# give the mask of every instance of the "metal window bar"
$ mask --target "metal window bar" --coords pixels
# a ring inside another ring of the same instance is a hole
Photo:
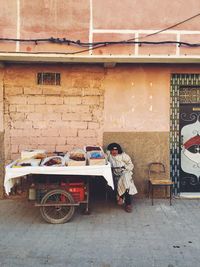
[[[61,84],[60,79],[61,81],[61,77],[60,73],[45,73],[41,72],[43,73],[38,73],[37,76],[37,84],[42,85],[59,85]]]

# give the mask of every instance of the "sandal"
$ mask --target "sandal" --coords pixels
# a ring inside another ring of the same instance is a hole
[[[125,207],[125,211],[129,213],[133,212],[132,211],[132,209],[131,205],[126,205]]]

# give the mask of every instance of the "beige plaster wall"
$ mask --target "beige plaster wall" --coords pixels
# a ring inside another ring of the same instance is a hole
[[[147,66],[139,66],[136,65],[132,66],[120,66],[114,69],[108,69],[105,81],[105,89],[106,87],[105,96],[104,119],[104,131],[135,131],[169,131],[169,117],[170,103],[169,99],[170,95],[170,76],[169,69]]]

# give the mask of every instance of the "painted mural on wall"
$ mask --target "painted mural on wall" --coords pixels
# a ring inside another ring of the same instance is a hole
[[[182,124],[186,124],[181,130],[181,144],[182,142],[181,151],[181,181],[182,191],[199,191],[200,175],[200,107],[192,107],[192,113],[181,113],[181,120]],[[183,109],[190,109],[192,105],[190,105]]]

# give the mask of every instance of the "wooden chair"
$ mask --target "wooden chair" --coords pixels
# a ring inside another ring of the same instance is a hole
[[[167,176],[165,166],[163,163],[159,162],[153,162],[148,165],[148,172],[149,190],[149,196],[150,198],[150,193],[151,191],[152,206],[154,203],[154,188],[159,187],[165,187],[165,199],[167,196],[167,190],[169,187],[170,193],[170,198],[169,196],[170,204],[171,206],[172,204],[172,191],[173,183]]]

